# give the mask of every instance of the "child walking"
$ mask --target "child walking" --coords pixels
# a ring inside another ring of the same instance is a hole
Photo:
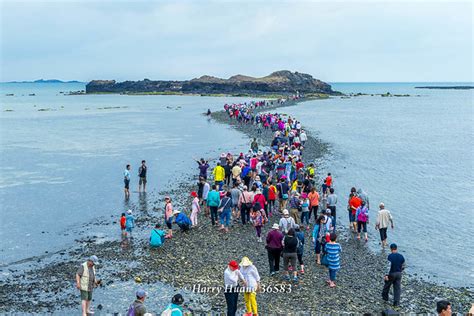
[[[326,244],[325,249],[327,254],[329,273],[329,279],[327,282],[331,288],[337,287],[335,282],[337,272],[340,268],[340,254],[342,249],[339,243],[336,243],[337,235],[334,233],[330,233],[330,242]]]
[[[126,233],[125,231],[125,236],[126,238],[128,233],[129,234],[131,239],[132,237],[132,233],[134,226],[135,219],[133,215],[132,214],[132,210],[128,210],[127,212],[125,225]]]
[[[124,236],[126,236],[126,230],[125,232],[126,226],[126,214],[124,213],[122,213],[120,220],[121,231],[121,235]]]
[[[252,221],[254,226],[256,230],[257,240],[258,242],[262,242],[261,232],[262,228],[266,221],[266,217],[265,214],[264,209],[260,209],[260,210],[257,209],[252,215]]]

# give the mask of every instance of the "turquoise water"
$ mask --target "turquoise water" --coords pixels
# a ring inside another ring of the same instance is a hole
[[[83,235],[106,235],[116,231],[116,227],[83,226],[91,221],[108,220],[129,206],[123,201],[122,174],[125,164],[132,163],[132,191],[136,191],[136,173],[140,160],[146,159],[149,166],[149,190],[155,191],[170,187],[176,180],[175,174],[194,175],[197,170],[192,158],[213,157],[228,149],[239,152],[247,148],[248,140],[230,128],[212,122],[200,114],[209,109],[219,111],[224,103],[246,99],[204,97],[93,95],[65,96],[58,92],[84,89],[84,84],[0,84],[0,141],[1,145],[0,212],[2,227],[0,231],[0,265],[66,248]],[[338,218],[347,226],[346,199],[351,186],[361,187],[369,194],[372,205],[371,218],[375,218],[377,204],[382,200],[394,216],[396,229],[389,232],[389,242],[396,242],[407,258],[409,272],[421,274],[452,285],[473,286],[472,236],[473,217],[473,96],[471,91],[451,90],[421,90],[412,88],[420,84],[377,83],[353,84],[333,84],[335,89],[345,92],[417,94],[421,96],[406,98],[361,97],[346,99],[335,98],[304,103],[283,110],[297,116],[309,130],[330,144],[332,154],[318,166],[321,172],[332,172],[339,197]],[[379,252],[377,232],[373,228],[370,224],[370,247]],[[138,194],[134,192],[130,202],[139,203]],[[12,92],[16,96],[4,96]]]
[[[320,172],[331,172],[335,180],[336,192],[339,196],[338,217],[348,227],[347,198],[352,186],[363,188],[369,195],[371,206],[370,243],[374,250],[379,251],[379,237],[374,228],[378,204],[383,201],[394,217],[395,229],[388,232],[389,242],[396,242],[407,258],[409,272],[423,275],[433,280],[461,286],[474,286],[472,226],[474,226],[474,215],[473,132],[474,121],[473,110],[473,92],[464,90],[426,90],[413,88],[422,84],[407,83],[359,84],[333,84],[333,89],[348,93],[383,93],[421,95],[417,97],[395,97],[365,96],[347,99],[335,98],[327,100],[306,102],[297,107],[285,108],[284,111],[299,118],[305,127],[330,144],[332,156],[320,166]]]

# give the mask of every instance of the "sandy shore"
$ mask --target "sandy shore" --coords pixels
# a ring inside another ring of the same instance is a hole
[[[176,232],[174,238],[166,243],[162,249],[149,250],[147,238],[135,239],[132,246],[124,247],[120,240],[99,241],[96,237],[78,241],[79,248],[64,253],[64,260],[53,262],[19,275],[13,270],[10,277],[0,285],[0,301],[9,303],[0,305],[0,312],[25,312],[61,310],[78,304],[77,292],[64,290],[70,288],[71,280],[84,254],[94,253],[99,255],[106,268],[101,271],[105,289],[113,283],[132,280],[139,274],[143,283],[152,284],[163,282],[176,288],[192,290],[193,286],[218,287],[223,285],[223,272],[229,259],[239,260],[244,256],[249,256],[261,274],[263,287],[273,291],[258,294],[259,310],[261,314],[334,313],[351,312],[355,313],[378,312],[391,307],[381,299],[382,279],[387,267],[386,254],[376,254],[370,251],[364,242],[359,242],[345,227],[338,227],[339,242],[342,246],[341,269],[337,276],[338,280],[336,289],[329,289],[326,284],[327,268],[315,264],[315,259],[308,232],[304,256],[306,270],[298,284],[284,282],[279,274],[270,278],[266,251],[263,244],[256,242],[254,227],[237,224],[225,235],[210,225],[210,220],[201,215],[199,227],[187,233]],[[474,292],[464,288],[451,288],[429,283],[414,276],[405,275],[402,284],[401,306],[395,309],[402,312],[428,313],[434,311],[436,300],[444,298],[450,300],[455,312],[467,312],[474,300]],[[154,208],[146,212],[139,212],[139,205],[134,206],[138,217],[136,230],[146,234],[155,223],[162,220],[162,199],[165,194],[174,197],[174,208],[190,210],[189,192],[196,189],[196,179],[184,179],[171,191],[147,196]],[[187,291],[188,308],[195,312],[225,311],[225,301],[222,293],[211,293],[203,295],[192,295]],[[224,112],[216,112],[210,116],[219,123],[229,124],[248,137],[257,137],[262,145],[269,145],[272,136],[270,132],[264,132],[259,138],[254,127],[246,125],[239,125],[229,120]],[[327,145],[309,134],[304,157],[306,163],[321,159],[327,152]],[[103,220],[93,225],[116,225],[117,218]],[[264,236],[272,224],[279,221],[279,217],[273,217],[263,230]],[[276,288],[292,289],[281,293],[273,293]],[[346,210],[338,210],[338,217],[347,216]],[[243,312],[243,297],[239,301],[239,310]],[[284,105],[297,105],[296,101]],[[340,199],[345,198],[341,192]]]

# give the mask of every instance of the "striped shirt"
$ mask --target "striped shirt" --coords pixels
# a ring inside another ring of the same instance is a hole
[[[327,255],[329,266],[327,267],[331,270],[339,270],[340,268],[340,254],[342,250],[340,244],[336,243],[327,243],[325,247],[325,248]]]

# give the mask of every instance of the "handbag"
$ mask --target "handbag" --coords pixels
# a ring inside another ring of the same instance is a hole
[[[227,205],[230,200],[229,198],[224,205],[217,210],[219,211],[217,212],[222,213],[224,209]]]
[[[247,209],[251,209],[253,205],[252,204],[251,202],[246,202],[245,195],[243,195],[244,204]]]
[[[327,254],[323,254],[321,260],[321,264],[325,266],[328,266],[329,264],[328,257],[327,259]]]

